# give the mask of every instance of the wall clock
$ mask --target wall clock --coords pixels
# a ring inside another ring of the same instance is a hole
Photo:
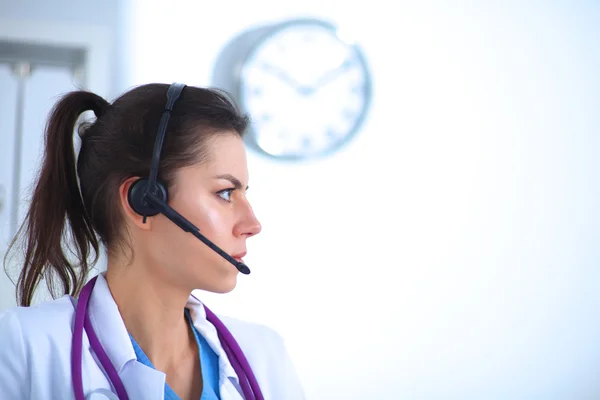
[[[345,39],[331,23],[314,19],[299,19],[260,27],[245,32],[233,39],[223,50],[216,61],[213,73],[212,84],[229,92],[243,111],[250,115],[252,121],[246,140],[249,146],[268,156],[289,160],[303,160],[321,157],[332,154],[346,144],[355,136],[364,120],[369,107],[371,96],[371,80],[366,60],[359,46]]]

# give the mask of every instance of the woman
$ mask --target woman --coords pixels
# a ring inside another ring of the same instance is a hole
[[[56,104],[47,126],[44,160],[22,232],[26,234],[24,266],[18,281],[18,306],[0,315],[0,398],[5,399],[127,398],[132,399],[302,399],[303,393],[280,336],[268,328],[228,318],[219,319],[190,293],[196,288],[222,294],[234,289],[239,271],[249,273],[241,258],[246,254],[246,241],[262,229],[246,197],[248,174],[243,136],[248,121],[223,94],[213,90],[177,85],[151,84],[132,89],[111,104],[91,92],[79,91],[69,93]],[[52,289],[58,284],[65,296],[30,308],[32,296],[42,278]],[[79,126],[82,145],[76,162],[73,145],[73,132],[81,114],[91,109],[96,115],[96,122]],[[106,248],[107,270],[88,281],[88,274],[102,247]]]

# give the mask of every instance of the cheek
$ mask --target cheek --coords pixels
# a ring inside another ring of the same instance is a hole
[[[216,237],[223,235],[227,232],[229,226],[227,218],[226,207],[218,203],[218,200],[203,194],[203,196],[196,196],[193,198],[181,199],[179,206],[173,205],[187,219],[200,229],[200,233],[217,238]]]

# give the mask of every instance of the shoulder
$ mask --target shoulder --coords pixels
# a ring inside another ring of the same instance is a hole
[[[260,324],[229,317],[219,316],[219,318],[231,332],[246,356],[266,397],[273,398],[283,398],[291,400],[300,400],[305,398],[302,386],[284,340],[282,336],[273,328]],[[266,396],[267,392],[271,396]]]
[[[15,329],[19,326],[24,338],[32,337],[38,337],[42,334],[63,334],[66,330],[71,331],[71,327],[74,316],[74,307],[68,295],[61,298],[28,307],[14,307],[7,310],[0,314],[0,326],[4,328],[11,328]],[[0,329],[0,334],[6,334],[5,329]]]
[[[18,309],[11,309],[0,314],[0,355],[0,382],[0,392],[10,398],[27,398],[27,389],[30,385],[27,372],[27,359],[23,338],[23,329],[19,320]]]
[[[230,331],[246,355],[249,360],[254,358],[259,362],[264,362],[279,369],[280,364],[288,361],[288,354],[285,342],[283,338],[278,331],[268,326],[239,319],[230,317],[218,316]]]
[[[70,322],[74,313],[72,304],[68,297],[30,307],[14,307],[0,313],[0,377],[0,393],[9,394],[7,398],[27,398],[31,394],[32,386],[36,380],[33,376],[39,368],[36,367],[36,361],[46,363],[49,357],[57,348],[63,350],[67,346],[59,346],[66,338],[70,338],[71,326]]]
[[[73,305],[68,295],[55,300],[28,307],[15,307],[7,310],[0,315],[0,343],[12,342],[17,346],[12,348],[1,346],[5,349],[0,351],[0,358],[10,353],[18,351],[22,352],[28,364],[32,363],[34,359],[40,359],[51,354],[55,354],[57,350],[68,351],[68,346],[64,345],[65,340],[70,340],[72,332],[72,325],[75,313]]]
[[[7,341],[18,341],[28,362],[32,362],[33,355],[37,359],[57,349],[67,347],[63,345],[56,346],[71,338],[72,328],[72,322],[74,318],[74,308],[68,295],[58,299],[28,307],[15,307],[7,310],[0,315],[0,343]],[[16,349],[5,349],[3,353],[7,352],[16,351]]]
[[[244,342],[252,343],[254,346],[258,345],[262,345],[266,347],[280,346],[284,346],[283,340],[280,334],[275,330],[265,325],[225,316],[219,316],[219,318],[226,326],[230,330],[232,334],[241,345]]]

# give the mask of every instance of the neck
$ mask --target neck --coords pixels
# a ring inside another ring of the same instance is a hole
[[[134,338],[157,369],[167,371],[177,365],[193,346],[194,338],[184,313],[189,294],[181,288],[177,288],[166,284],[164,279],[154,276],[135,261],[128,265],[123,264],[109,256],[106,277],[107,283],[128,331]]]

